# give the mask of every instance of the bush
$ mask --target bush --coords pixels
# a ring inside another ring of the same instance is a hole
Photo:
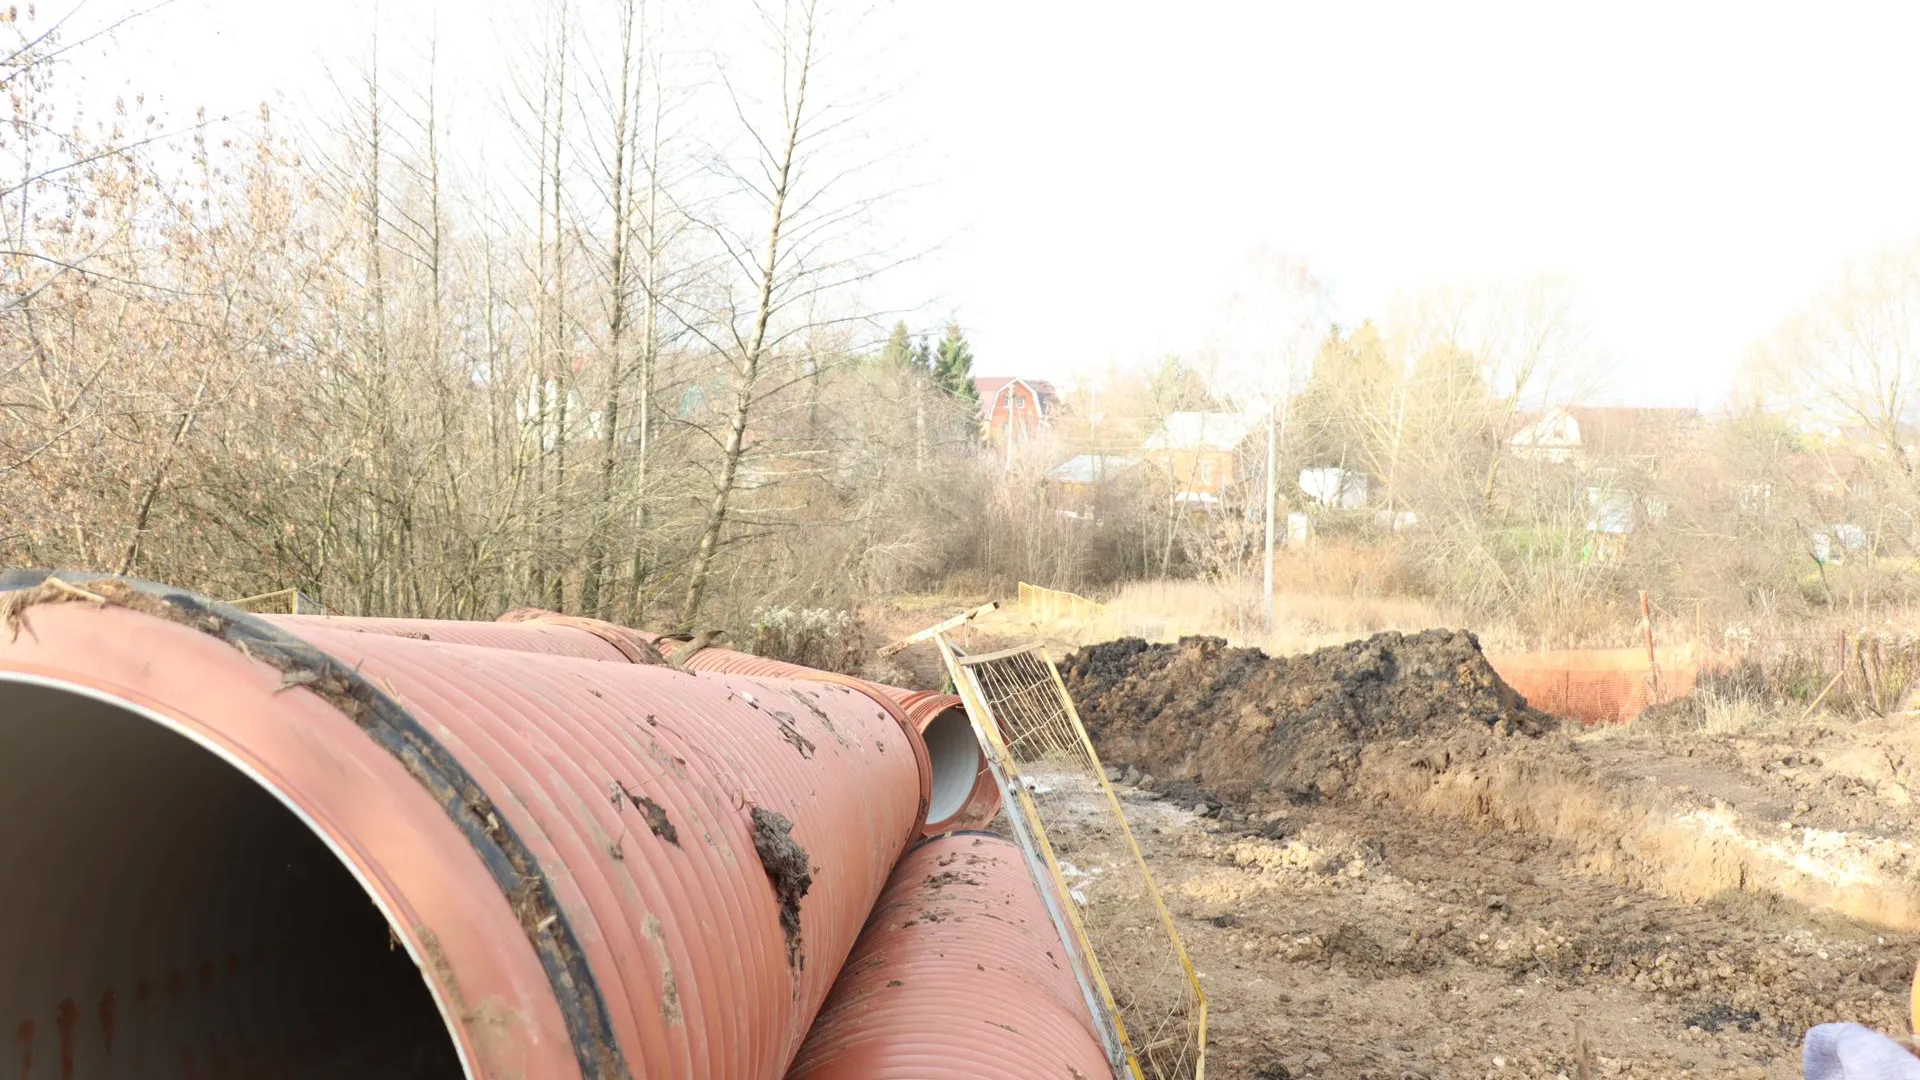
[[[860,669],[864,647],[864,628],[852,611],[782,606],[761,609],[753,616],[750,650],[760,656],[835,672],[854,673]]]

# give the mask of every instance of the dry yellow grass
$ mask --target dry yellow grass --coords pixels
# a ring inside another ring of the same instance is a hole
[[[1710,694],[1701,694],[1700,701],[1703,717],[1703,730],[1711,734],[1738,735],[1762,731],[1782,726],[1791,721],[1800,710],[1798,705],[1777,707],[1742,696],[1726,697]]]

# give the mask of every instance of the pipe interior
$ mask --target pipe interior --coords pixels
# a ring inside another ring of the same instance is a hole
[[[962,709],[954,706],[939,713],[922,732],[931,763],[932,789],[927,816],[928,823],[944,821],[960,811],[971,793],[983,761],[982,750],[976,739],[969,720]]]
[[[64,689],[0,681],[0,945],[0,1073],[73,1080],[231,1076],[434,1078],[463,1076],[453,1041],[419,971],[359,882],[300,818],[239,770],[185,737],[136,713]]]

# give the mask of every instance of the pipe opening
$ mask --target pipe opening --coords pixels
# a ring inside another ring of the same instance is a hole
[[[58,687],[0,682],[0,930],[0,1063],[23,1074],[88,1080],[239,1075],[457,1078],[464,1074],[452,1038],[418,968],[361,885],[304,821],[241,771],[187,738],[127,709]]]
[[[942,822],[954,816],[965,806],[984,762],[982,751],[966,715],[961,708],[953,707],[940,712],[921,732],[931,761],[932,787],[927,818],[928,823]]]

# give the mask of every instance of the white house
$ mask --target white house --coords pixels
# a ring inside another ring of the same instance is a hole
[[[1364,506],[1368,498],[1370,479],[1366,473],[1337,467],[1319,467],[1300,470],[1298,481],[1300,489],[1310,498],[1324,506],[1336,509],[1354,509]]]
[[[1528,418],[1507,442],[1515,456],[1555,463],[1578,463],[1591,460],[1652,459],[1673,446],[1682,434],[1701,418],[1697,410],[1688,408],[1566,406],[1553,408]]]

